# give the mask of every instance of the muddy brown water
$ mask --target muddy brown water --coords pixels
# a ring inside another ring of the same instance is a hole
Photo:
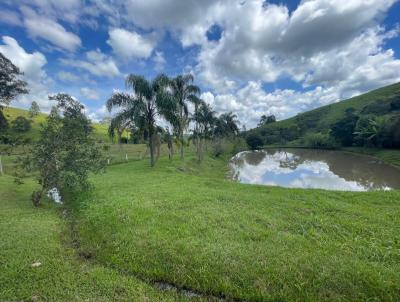
[[[339,151],[299,149],[270,149],[258,151],[247,151],[239,153],[231,159],[230,164],[232,174],[232,178],[242,183],[255,184],[261,184],[271,186],[277,186],[293,188],[315,188],[331,190],[352,191],[391,190],[396,189],[400,189],[400,168],[392,166],[372,157]]]

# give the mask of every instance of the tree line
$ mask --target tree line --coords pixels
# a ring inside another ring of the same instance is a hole
[[[200,97],[200,88],[194,84],[194,78],[190,74],[171,77],[161,74],[150,80],[140,75],[129,74],[124,84],[129,92],[114,92],[105,104],[110,112],[117,110],[110,122],[109,131],[110,136],[114,136],[116,131],[119,136],[127,129],[145,141],[150,151],[150,167],[156,164],[156,144],[162,134],[170,150],[170,158],[172,158],[174,144],[179,146],[181,160],[185,158],[185,148],[190,140],[196,147],[196,155],[199,161],[203,160],[207,140],[218,141],[216,155],[220,154],[220,142],[222,138],[232,138],[239,134],[239,122],[236,115],[231,112],[217,116],[216,111]],[[97,173],[104,170],[106,161],[102,147],[94,141],[92,122],[85,114],[84,107],[80,102],[68,94],[60,93],[48,97],[55,103],[41,128],[39,139],[32,143],[31,152],[19,160],[21,165],[28,173],[35,170],[40,188],[32,193],[32,202],[37,206],[45,193],[57,188],[61,192],[79,189],[87,189],[90,185],[88,181],[88,173]],[[27,83],[21,79],[22,72],[13,63],[0,53],[0,124],[3,123],[0,134],[3,143],[11,143],[7,140],[8,122],[3,113],[4,106],[8,106],[13,99],[19,95],[29,93]],[[19,133],[29,131],[31,120],[24,117],[17,117],[12,123],[12,129]],[[40,110],[38,104],[34,102],[29,111],[30,119],[39,114]],[[164,128],[159,125],[162,119],[170,126]]]
[[[186,143],[185,134],[190,134],[189,138],[196,147],[196,153],[199,161],[203,159],[204,147],[207,140],[239,135],[239,122],[236,115],[231,112],[218,116],[211,106],[200,98],[200,88],[193,83],[194,79],[191,74],[181,75],[171,78],[163,74],[158,75],[152,80],[148,80],[140,75],[131,74],[126,77],[125,86],[132,92],[115,92],[107,101],[106,106],[109,111],[119,109],[110,122],[109,134],[114,135],[116,131],[121,134],[123,129],[133,130],[148,142],[150,154],[150,165],[154,166],[156,162],[156,145],[163,133],[169,148],[172,148],[171,140],[177,141],[180,151],[180,158],[184,160]],[[164,129],[159,125],[160,118],[170,125],[172,132],[168,127]],[[190,123],[194,124],[192,130],[188,132]],[[189,110],[191,104],[193,108],[192,112]],[[174,151],[170,150],[171,156]]]

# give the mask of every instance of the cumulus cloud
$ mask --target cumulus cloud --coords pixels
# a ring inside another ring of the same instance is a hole
[[[237,114],[241,122],[247,126],[253,127],[257,125],[261,116],[265,114],[269,115],[273,114],[279,119],[287,118],[294,115],[298,112],[308,110],[334,102],[339,100],[339,93],[334,89],[325,89],[318,87],[309,91],[303,92],[288,89],[280,90],[276,90],[272,92],[266,92],[262,87],[261,82],[250,81],[247,85],[239,89],[232,93],[218,94],[214,94],[209,91],[202,94],[201,98],[214,107],[217,112],[225,112],[232,111]]]
[[[145,37],[133,31],[128,31],[124,29],[120,28],[114,28],[109,31],[109,38],[107,42],[112,48],[115,53],[122,58],[127,59],[137,58],[140,59],[146,59],[150,57],[152,53],[156,43],[154,37]]]
[[[100,97],[99,93],[95,90],[87,87],[84,87],[80,89],[80,91],[81,95],[85,97],[86,99],[93,100],[99,100],[100,98]]]
[[[79,36],[67,31],[65,28],[54,20],[48,17],[39,15],[33,10],[24,6],[22,9],[24,16],[24,25],[29,35],[33,38],[41,38],[62,49],[70,51],[74,51],[81,46],[81,41]]]
[[[43,67],[48,63],[45,57],[42,53],[38,52],[29,53],[24,50],[14,38],[7,36],[2,36],[2,44],[0,44],[0,52],[4,54],[8,58],[24,73],[23,78],[28,83],[29,93],[28,95],[22,95],[18,97],[16,101],[12,103],[12,105],[26,108],[30,105],[32,101],[36,101],[45,110],[50,107],[50,103],[48,100],[48,87],[51,86],[52,82],[48,77]]]
[[[121,74],[114,60],[110,57],[104,54],[98,49],[97,50],[86,52],[86,60],[72,59],[63,59],[59,60],[65,65],[85,70],[92,74],[96,76],[103,77],[108,77],[110,78],[121,75]]]

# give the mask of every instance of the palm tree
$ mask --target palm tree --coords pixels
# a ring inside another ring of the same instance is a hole
[[[199,124],[198,120],[196,118],[198,115],[199,107],[204,101],[195,95],[191,95],[188,99],[194,106],[194,113],[192,119],[195,123],[194,135],[196,142],[197,156],[198,154],[199,160],[200,158],[200,141]]]
[[[218,136],[222,136],[237,135],[239,132],[239,126],[238,126],[240,123],[237,118],[237,115],[232,113],[233,112],[228,112],[230,113],[221,114],[219,118],[216,121],[215,134]]]
[[[193,84],[194,78],[190,73],[186,75],[180,75],[170,80],[169,86],[171,90],[172,95],[175,100],[177,108],[176,116],[173,120],[171,124],[176,130],[180,141],[181,159],[185,158],[184,157],[184,131],[187,129],[189,121],[188,103],[193,97],[200,93],[200,88]]]
[[[106,105],[108,110],[111,112],[116,107],[121,109],[112,120],[110,124],[120,125],[124,122],[130,122],[140,129],[148,133],[148,140],[150,151],[150,164],[152,168],[155,165],[154,146],[153,144],[157,126],[156,123],[156,117],[159,115],[163,116],[165,112],[169,112],[173,106],[171,99],[166,96],[165,88],[169,82],[168,78],[164,75],[160,75],[152,81],[148,81],[143,77],[138,75],[130,74],[126,79],[125,83],[127,88],[132,88],[134,94],[119,92],[114,93],[108,101]]]
[[[108,133],[111,138],[113,139],[115,136],[115,131],[117,134],[117,142],[121,147],[122,139],[122,135],[124,131],[132,127],[132,121],[128,120],[115,119],[115,118],[111,120],[110,125],[108,129]]]
[[[213,111],[210,105],[204,102],[201,102],[195,115],[194,118],[198,124],[199,142],[199,149],[198,156],[200,162],[203,158],[203,147],[205,144],[206,139],[211,137],[215,124],[216,118],[215,116],[217,112]]]

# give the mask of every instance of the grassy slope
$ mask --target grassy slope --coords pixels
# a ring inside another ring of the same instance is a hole
[[[91,196],[80,196],[81,206],[76,206],[77,227],[83,252],[93,255],[104,266],[121,268],[139,276],[152,280],[166,280],[180,286],[192,288],[202,291],[250,301],[354,301],[376,300],[395,301],[400,295],[400,192],[380,192],[358,193],[276,188],[244,185],[223,180],[226,169],[225,161],[208,159],[200,168],[191,157],[183,168],[179,161],[170,162],[163,157],[154,170],[149,169],[147,162],[141,161],[110,167],[107,174],[92,178],[96,188]]]
[[[186,301],[186,299],[174,293],[161,292],[132,276],[121,274],[113,270],[79,259],[69,244],[69,237],[65,220],[60,217],[61,209],[57,206],[46,203],[40,208],[33,208],[29,200],[30,195],[35,185],[30,179],[24,185],[18,186],[14,184],[11,177],[3,176],[0,181],[0,301],[127,301]],[[31,264],[38,261],[42,263],[40,267],[32,268]]]
[[[298,115],[294,117],[272,124],[253,129],[252,131],[260,131],[263,129],[278,128],[280,127],[287,128],[298,125],[298,119],[306,116],[310,119],[314,119],[318,120],[316,127],[313,129],[308,129],[309,132],[316,132],[317,130],[329,130],[332,124],[344,116],[347,108],[354,108],[357,112],[361,112],[364,107],[377,101],[384,101],[396,95],[400,95],[400,82],[392,85],[381,88],[359,96],[315,109]]]
[[[38,140],[40,133],[40,125],[45,122],[46,114],[41,113],[32,119],[32,127],[30,131],[23,135],[30,138],[33,140]],[[5,115],[10,124],[12,120],[13,120],[18,116],[23,116],[30,119],[29,114],[30,113],[26,110],[16,108],[8,107],[4,109]],[[104,124],[94,123],[93,126],[95,130],[95,136],[98,140],[102,140],[108,142],[109,140],[107,128],[107,125]]]

